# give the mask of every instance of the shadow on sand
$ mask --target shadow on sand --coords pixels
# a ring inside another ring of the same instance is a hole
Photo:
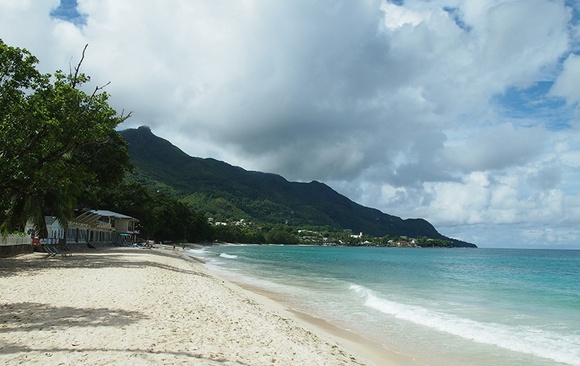
[[[75,327],[100,326],[113,326],[117,327],[131,324],[146,318],[143,314],[137,311],[129,311],[104,308],[78,308],[65,306],[59,307],[54,307],[39,303],[13,303],[0,305],[0,334],[10,332],[15,330],[22,331],[37,331],[42,330],[49,331]]]
[[[169,351],[167,350],[161,351],[144,348],[111,349],[83,347],[59,348],[37,348],[8,343],[0,349],[3,354],[30,354],[32,353],[41,354],[49,358],[62,353],[69,355],[73,352],[80,355],[94,353],[109,352],[122,353],[121,356],[127,364],[132,364],[139,361],[143,362],[143,358],[147,359],[147,355],[163,355],[169,358],[182,359],[178,364],[183,364],[183,359],[187,360],[187,364],[194,365],[201,361],[205,365],[233,365],[248,366],[252,364],[246,363],[238,359],[228,359],[222,355],[216,354],[205,355],[198,353],[183,351]],[[165,360],[164,364],[169,364],[170,360]]]
[[[96,308],[54,307],[38,303],[14,303],[0,306],[0,339],[9,340],[11,331],[27,332],[41,331],[54,333],[80,327],[123,327],[147,318],[144,314],[138,311],[129,311],[104,308]],[[84,347],[78,344],[72,344],[62,347],[42,347],[42,343],[32,341],[31,343],[25,345],[8,341],[0,342],[0,355],[12,357],[15,364],[32,357],[39,361],[38,357],[46,357],[46,362],[49,364],[52,357],[62,356],[64,353],[68,358],[74,353],[72,357],[81,359],[95,353],[115,352],[115,357],[121,357],[129,363],[147,360],[148,355],[161,355],[164,362],[170,362],[177,359],[193,364],[200,362],[210,365],[230,364],[241,365],[249,365],[241,361],[234,359],[230,360],[218,353],[209,352],[205,354],[183,350],[160,350],[155,347],[143,345],[142,347],[120,348]]]
[[[109,248],[96,251],[75,252],[73,256],[58,256],[48,257],[42,253],[38,253],[5,258],[0,258],[0,277],[6,277],[18,275],[34,275],[42,273],[42,269],[49,268],[134,268],[154,267],[171,271],[205,277],[209,277],[201,271],[180,268],[144,259],[144,260],[135,259],[140,255],[151,254],[187,260],[189,259],[172,252],[165,252],[161,250],[134,249],[122,248]],[[126,258],[128,254],[133,258]]]

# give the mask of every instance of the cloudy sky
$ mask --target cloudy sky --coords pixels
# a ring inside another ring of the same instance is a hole
[[[83,70],[92,77],[92,87],[112,82],[107,88],[114,108],[134,113],[120,128],[148,125],[156,135],[166,138],[190,155],[216,158],[246,169],[277,173],[292,181],[321,181],[357,202],[403,218],[422,217],[433,223],[442,234],[475,243],[483,247],[525,247],[580,248],[580,0],[291,0],[77,0],[0,0],[0,36],[6,44],[28,49],[41,60],[40,69],[46,73],[76,65],[85,44],[89,44]]]

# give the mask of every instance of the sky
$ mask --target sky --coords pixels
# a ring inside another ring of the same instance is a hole
[[[259,0],[0,0],[0,38],[8,45],[27,49],[39,58],[41,72],[67,71],[78,63],[84,46],[88,44],[82,71],[91,76],[90,89],[108,83],[109,102],[116,110],[134,113],[119,129],[148,125],[153,133],[170,141],[191,156],[215,158],[246,169],[279,174],[291,181],[321,181],[356,202],[404,218],[425,218],[444,235],[474,243],[481,247],[548,248],[580,249],[580,0],[295,0],[291,1]]]

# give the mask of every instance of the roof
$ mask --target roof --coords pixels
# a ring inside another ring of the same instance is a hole
[[[118,219],[125,219],[132,220],[138,222],[139,220],[129,216],[121,214],[106,210],[89,210],[91,211],[86,211],[82,213],[76,217],[71,219],[70,221],[82,224],[91,225],[95,224],[102,217],[110,217]]]
[[[84,224],[89,224],[87,225],[93,224],[99,219],[100,215],[87,211],[88,212],[84,212],[76,217],[71,219],[70,221],[71,221]]]
[[[119,219],[128,219],[136,221],[140,221],[139,220],[127,215],[122,214],[111,211],[105,210],[90,210],[92,211],[87,211],[93,214],[100,215],[98,216],[113,217]]]
[[[59,222],[57,223],[60,224],[60,222],[56,217],[52,216],[45,216],[45,222],[47,226],[53,225],[55,222]]]

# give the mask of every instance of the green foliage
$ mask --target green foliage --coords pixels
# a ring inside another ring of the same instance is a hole
[[[124,213],[139,219],[141,235],[144,239],[149,238],[157,241],[204,242],[211,241],[213,237],[213,231],[205,216],[193,210],[184,203],[172,198],[161,192],[153,191],[140,183],[132,181],[126,181],[119,185],[102,190],[98,195],[100,199],[97,205],[101,208]]]
[[[214,236],[216,241],[226,243],[248,243],[241,230],[239,227],[230,225],[218,225],[213,227],[214,231]]]
[[[124,141],[114,129],[129,116],[120,116],[107,103],[108,95],[98,86],[91,95],[79,89],[81,85],[89,81],[89,77],[79,72],[80,62],[72,75],[66,75],[58,70],[53,76],[39,73],[36,69],[37,59],[26,50],[8,46],[0,40],[0,161],[0,224],[3,232],[10,232],[15,228],[22,227],[28,219],[32,219],[38,228],[44,229],[44,215],[51,214],[64,223],[70,218],[79,199],[90,199],[90,191],[95,187],[111,184],[121,180],[125,173],[131,166]]]
[[[182,199],[183,202],[200,211],[205,213],[205,215],[212,218],[216,221],[231,221],[235,219],[248,219],[252,217],[237,207],[236,205],[225,198],[219,197],[212,198],[200,193],[198,193],[189,195]]]
[[[447,240],[437,239],[433,239],[425,237],[420,237],[417,242],[417,245],[421,247],[446,247],[448,248],[453,247],[453,243],[451,241]]]
[[[258,226],[253,224],[231,224],[223,225],[218,224],[214,226],[214,237],[216,241],[230,243],[259,244],[299,244],[300,242],[296,232],[292,227],[283,225],[276,225],[270,228]]]
[[[267,243],[272,244],[299,244],[299,239],[294,233],[291,227],[276,226],[269,230],[265,237]]]

